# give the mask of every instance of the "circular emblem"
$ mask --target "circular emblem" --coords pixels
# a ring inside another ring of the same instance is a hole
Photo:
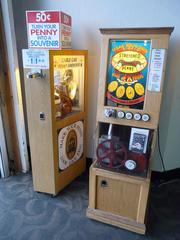
[[[77,161],[82,157],[83,151],[83,123],[82,121],[78,121],[60,130],[58,137],[58,141],[59,159],[59,166],[60,170],[64,170],[76,161]]]
[[[75,130],[73,129],[71,130],[70,130],[67,136],[66,143],[66,154],[68,158],[68,159],[72,159],[74,156],[76,152],[77,148],[77,135]]]
[[[147,61],[146,57],[142,54],[138,52],[134,51],[133,51],[127,50],[129,51],[122,51],[116,54],[112,57],[112,66],[118,71],[122,73],[136,73],[142,71],[147,65]]]
[[[134,170],[135,169],[137,164],[136,163],[134,160],[127,160],[125,163],[125,167],[129,170]]]
[[[128,99],[133,99],[135,95],[135,92],[133,88],[134,87],[128,86],[126,90],[126,95]]]
[[[111,92],[115,91],[116,90],[118,86],[118,82],[116,81],[112,81],[108,86],[108,91]]]
[[[145,92],[144,87],[141,83],[136,83],[135,86],[135,90],[138,95],[143,96]]]
[[[123,86],[119,86],[116,91],[116,94],[117,98],[122,98],[125,93],[125,87]]]

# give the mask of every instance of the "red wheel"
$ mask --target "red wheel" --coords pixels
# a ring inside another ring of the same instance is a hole
[[[127,151],[123,143],[122,143],[116,139],[108,139],[110,140],[106,140],[99,144],[97,150],[97,157],[100,164],[102,166],[108,167],[113,169],[114,168],[119,168],[122,166],[124,166],[124,164],[127,159]]]

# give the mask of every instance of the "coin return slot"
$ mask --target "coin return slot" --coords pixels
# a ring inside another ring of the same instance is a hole
[[[45,119],[45,113],[44,112],[40,112],[39,114],[40,120],[44,121]]]
[[[101,183],[101,187],[104,187],[102,188],[107,187],[108,187],[108,184],[106,180],[102,180]]]

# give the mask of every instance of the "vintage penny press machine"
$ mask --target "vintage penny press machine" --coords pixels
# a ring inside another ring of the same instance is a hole
[[[165,27],[163,28],[146,28],[124,29],[100,29],[102,37],[101,67],[100,71],[98,95],[96,150],[96,158],[90,169],[89,198],[89,206],[87,210],[87,217],[130,230],[139,233],[144,234],[146,229],[145,222],[151,171],[150,168],[155,146],[162,94],[163,85],[165,74],[169,38],[173,28]]]
[[[85,170],[86,164],[86,148],[85,144],[86,128],[86,110],[87,72],[87,50],[80,50],[66,49],[71,47],[71,20],[70,16],[61,12],[51,11],[28,11],[27,16],[29,39],[29,49],[23,49],[24,78],[28,124],[30,147],[34,191],[43,192],[55,195],[68,184]]]

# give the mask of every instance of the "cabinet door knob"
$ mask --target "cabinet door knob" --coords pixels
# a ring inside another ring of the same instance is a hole
[[[101,187],[104,187],[102,188],[107,187],[108,187],[108,184],[106,180],[102,180],[101,183]]]

